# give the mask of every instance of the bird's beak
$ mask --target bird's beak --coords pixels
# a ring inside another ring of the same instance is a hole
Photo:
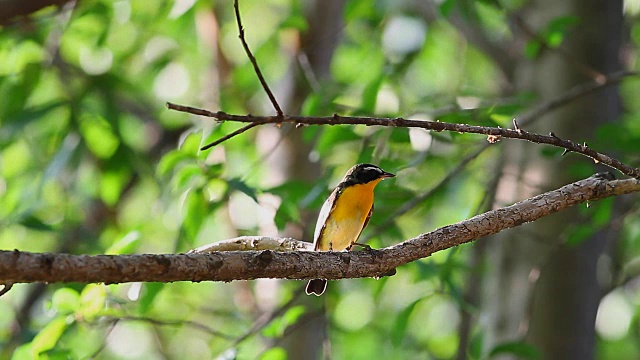
[[[381,176],[382,179],[395,177],[395,174],[387,172],[383,172],[383,174]]]

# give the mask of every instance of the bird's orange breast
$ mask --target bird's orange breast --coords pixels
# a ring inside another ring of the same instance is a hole
[[[363,228],[368,215],[373,206],[374,194],[374,189],[381,179],[378,179],[365,184],[357,184],[346,187],[338,197],[334,206],[326,222],[317,245],[317,250],[324,251],[332,250],[337,251],[344,250],[356,242]]]

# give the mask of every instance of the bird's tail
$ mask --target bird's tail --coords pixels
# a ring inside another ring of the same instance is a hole
[[[306,293],[307,295],[314,294],[318,296],[322,295],[325,292],[327,284],[327,280],[323,279],[314,279],[309,281],[306,287]]]

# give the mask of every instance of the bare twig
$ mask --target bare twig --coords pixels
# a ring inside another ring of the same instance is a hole
[[[235,15],[239,33],[239,39],[240,39],[244,49],[252,64],[255,72],[263,88],[276,111],[278,117],[283,117],[283,112],[276,99],[269,87],[257,63],[256,59],[252,53],[246,41],[243,28],[239,9],[238,0],[234,0],[234,5]],[[201,150],[206,150],[219,144],[254,127],[260,124],[249,124],[213,142],[202,147]],[[169,106],[170,110],[173,107]]]
[[[570,102],[594,91],[607,86],[616,84],[628,77],[634,77],[640,75],[640,73],[636,71],[621,71],[606,75],[602,81],[598,81],[594,80],[575,86],[559,96],[555,98],[535,106],[524,114],[517,117],[520,126],[524,126],[528,125],[538,118],[547,113],[565,105]]]
[[[2,1],[2,12],[0,12],[0,25],[6,25],[17,18],[24,16],[28,16],[46,7],[55,5],[56,6],[61,7],[71,0],[33,0],[29,1],[13,0],[8,0],[6,1]]]
[[[455,168],[451,169],[438,183],[426,192],[406,202],[398,209],[390,215],[386,216],[386,220],[382,223],[378,225],[370,232],[366,236],[362,236],[361,242],[365,242],[372,237],[380,233],[393,224],[398,218],[411,210],[438,191],[465,168],[467,164],[476,158],[491,145],[488,143],[484,143],[479,149],[468,155],[457,164]]]
[[[574,66],[583,73],[597,82],[605,82],[606,76],[596,69],[585,63],[580,61],[570,53],[560,47],[553,47],[541,36],[532,29],[528,25],[520,15],[514,16],[515,24],[529,37],[541,45],[545,49],[557,53],[569,63]]]
[[[569,140],[562,139],[553,133],[542,135],[528,132],[521,130],[507,129],[461,124],[446,123],[438,121],[418,120],[400,118],[385,118],[342,116],[335,114],[329,117],[307,117],[286,115],[282,117],[266,116],[240,115],[229,114],[221,111],[212,112],[201,109],[196,109],[198,115],[212,117],[222,121],[231,121],[262,124],[273,123],[291,123],[313,125],[356,125],[379,126],[411,128],[421,128],[436,131],[450,131],[462,133],[473,133],[496,137],[519,139],[541,144],[546,144],[566,149],[568,151],[579,153],[591,158],[595,161],[616,169],[626,175],[640,179],[640,169],[629,166],[612,157],[598,152],[588,147],[584,144],[579,144]],[[180,111],[189,112],[194,108],[168,103],[169,109],[181,109]]]
[[[256,123],[251,123],[224,136],[204,146],[199,150],[203,151],[213,147],[223,142],[244,132],[260,124]]]
[[[278,117],[283,117],[283,112],[276,99],[269,87],[260,69],[256,59],[252,53],[246,41],[239,8],[238,0],[234,0],[234,8],[237,25],[238,26],[239,38],[248,57],[261,84],[276,112]],[[242,133],[260,124],[249,124],[213,142],[202,147],[201,150],[206,150]],[[172,109],[172,104],[168,104],[169,108]]]
[[[195,321],[185,320],[161,320],[147,317],[137,316],[124,316],[120,317],[114,316],[103,316],[101,319],[113,321],[117,322],[122,321],[132,321],[143,322],[155,325],[166,326],[187,326],[207,333],[214,336],[222,338],[228,340],[234,340],[236,337],[226,334],[225,334],[206,325]]]
[[[387,276],[394,274],[396,267],[421,258],[427,257],[436,252],[469,242],[537,219],[575,205],[608,197],[640,191],[640,181],[635,179],[613,180],[611,174],[604,176],[599,174],[503,208],[493,210],[458,223],[440,228],[384,249],[352,252],[324,252],[302,251],[282,252],[266,251],[230,251],[201,254],[184,254],[98,255],[94,256],[44,253],[29,253],[17,251],[0,251],[0,282],[45,282],[116,283],[142,281],[219,281],[246,280],[262,278],[310,279],[317,278],[334,279]]]
[[[236,338],[233,343],[232,347],[235,347],[251,336],[257,333],[262,329],[269,324],[275,319],[281,317],[298,299],[303,292],[302,288],[298,289],[300,290],[294,292],[295,295],[288,301],[277,309],[269,313],[264,314],[256,320],[249,330],[242,335]]]
[[[256,73],[263,88],[267,94],[272,104],[275,109],[278,116],[283,116],[283,112],[280,107],[275,97],[271,91],[257,63],[256,59],[252,53],[245,39],[244,33],[244,29],[242,25],[240,12],[239,9],[238,0],[234,0],[234,7],[236,19],[237,24],[239,33],[239,38],[241,41],[244,49],[251,62]]]

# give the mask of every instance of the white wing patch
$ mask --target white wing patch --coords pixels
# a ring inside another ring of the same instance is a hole
[[[322,229],[329,216],[330,212],[332,208],[332,196],[330,196],[324,203],[319,214],[314,233],[314,243],[316,247],[318,242]]]

